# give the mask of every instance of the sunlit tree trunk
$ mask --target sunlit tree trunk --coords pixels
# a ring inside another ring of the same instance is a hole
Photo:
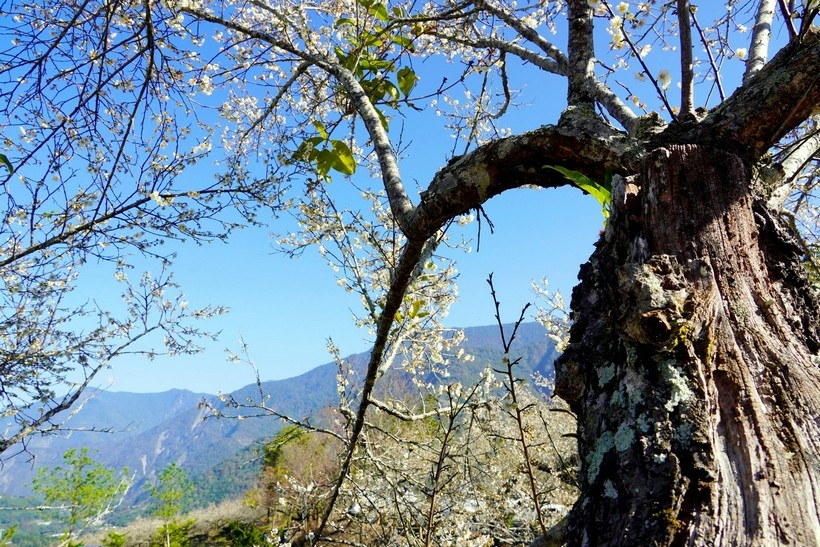
[[[690,144],[657,148],[643,159],[637,175],[613,180],[613,215],[590,261],[582,267],[572,303],[575,322],[569,347],[557,364],[557,393],[569,402],[578,416],[582,495],[569,520],[570,545],[820,545],[820,393],[820,305],[800,263],[800,251],[781,222],[756,198],[754,173],[738,156],[713,148]]]

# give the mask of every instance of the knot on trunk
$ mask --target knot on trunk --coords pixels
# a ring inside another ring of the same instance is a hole
[[[689,297],[687,274],[674,256],[661,255],[652,257],[648,262],[639,264],[635,263],[626,265],[619,273],[618,283],[621,293],[625,295],[618,323],[618,327],[627,337],[636,342],[652,346],[658,349],[671,349],[676,343],[680,332],[686,324],[685,314]]]

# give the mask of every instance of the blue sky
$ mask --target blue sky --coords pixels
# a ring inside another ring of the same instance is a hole
[[[331,360],[324,345],[331,337],[345,355],[368,349],[367,333],[353,326],[350,309],[358,311],[359,301],[337,286],[333,273],[316,253],[309,252],[295,260],[273,252],[272,241],[263,230],[245,230],[236,234],[228,244],[216,243],[207,246],[181,245],[174,266],[175,280],[181,284],[191,305],[219,304],[230,307],[229,314],[203,322],[202,326],[222,333],[218,342],[208,343],[205,352],[191,356],[161,357],[152,361],[142,358],[123,357],[114,362],[113,368],[100,376],[100,384],[116,391],[153,392],[176,388],[205,392],[230,391],[255,381],[249,366],[226,362],[225,348],[238,350],[240,336],[246,341],[263,380],[292,377]],[[448,326],[474,326],[494,323],[494,310],[486,279],[492,271],[505,320],[515,320],[523,305],[534,300],[530,282],[548,276],[551,288],[560,290],[568,298],[580,265],[588,257],[603,222],[599,207],[593,199],[576,190],[518,190],[501,195],[484,208],[496,226],[493,234],[483,225],[480,251],[467,254],[457,251],[460,297],[447,319]],[[464,231],[475,238],[477,226],[472,223]]]

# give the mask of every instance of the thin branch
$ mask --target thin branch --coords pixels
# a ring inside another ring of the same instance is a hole
[[[566,74],[566,68],[548,57],[528,49],[518,44],[503,40],[492,38],[469,39],[452,36],[442,33],[437,33],[436,36],[456,43],[475,48],[496,49],[518,57],[538,67],[547,72],[562,75]]]
[[[381,411],[402,421],[409,422],[413,422],[423,420],[430,417],[437,416],[444,413],[448,413],[452,411],[452,407],[444,407],[425,412],[412,414],[403,412],[402,411],[375,398],[370,398],[370,404]]]
[[[787,148],[779,155],[778,176],[780,184],[771,194],[767,202],[768,206],[774,210],[779,211],[783,209],[786,201],[792,193],[798,182],[798,176],[809,163],[814,155],[820,150],[820,131],[816,131],[805,136]]]
[[[69,240],[75,236],[83,233],[92,231],[97,226],[103,225],[107,222],[116,218],[151,201],[153,197],[147,196],[114,210],[102,216],[89,221],[39,243],[31,246],[18,253],[14,253],[8,257],[0,261],[0,268],[4,267],[27,256]],[[188,192],[170,193],[158,195],[162,200],[187,197]],[[198,192],[203,195],[232,193],[234,191],[217,189],[218,190],[204,190]]]
[[[530,303],[526,304],[521,311],[518,320],[514,323],[512,332],[507,340],[500,312],[500,304],[494,287],[492,273],[487,280],[495,308],[495,317],[498,325],[504,351],[503,363],[506,369],[501,372],[507,376],[506,386],[512,401],[512,410],[511,414],[516,423],[518,437],[516,441],[520,442],[531,495],[538,522],[543,536],[547,538],[548,534],[541,508],[538,484],[535,477],[530,452],[530,447],[527,441],[524,420],[524,413],[528,407],[522,407],[516,388],[518,381],[515,377],[513,367],[520,362],[520,358],[512,361],[510,355],[511,347],[519,328],[523,322]]]
[[[477,0],[476,6],[490,13],[505,23],[514,30],[521,36],[531,42],[556,62],[565,75],[571,68],[571,63],[559,48],[550,42],[546,40],[534,29],[523,22],[518,18],[506,11],[491,5],[484,0]],[[580,2],[585,4],[584,0]]]
[[[264,112],[257,118],[253,122],[249,128],[240,136],[240,141],[244,141],[263,121],[271,115],[278,106],[279,102],[286,93],[288,93],[291,87],[297,80],[300,76],[306,72],[310,65],[308,61],[304,61],[295,68],[292,76],[285,82],[277,93],[269,102]]]
[[[792,11],[789,5],[786,0],[780,0],[778,2],[782,17],[788,30],[789,36],[789,41],[793,41],[797,36],[798,31],[797,30],[792,19]]]
[[[636,58],[641,65],[643,72],[650,80],[657,92],[659,97],[673,120],[677,120],[672,108],[668,101],[666,94],[649,68],[644,61],[642,56],[627,32],[622,28],[624,40],[630,48]],[[605,2],[604,4],[610,15],[614,17],[615,14],[608,2]],[[631,127],[626,128],[631,131]]]
[[[707,53],[709,60],[711,69],[715,78],[715,81],[721,101],[725,100],[726,96],[722,83],[721,74],[717,66],[711,47],[703,29],[697,20],[696,13],[691,13],[692,20],[693,24],[697,30],[703,46]]]

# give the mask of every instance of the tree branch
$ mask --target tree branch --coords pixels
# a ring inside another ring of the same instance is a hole
[[[548,165],[560,165],[568,169],[580,171],[593,180],[603,180],[607,170],[630,164],[623,157],[630,151],[634,151],[638,145],[636,141],[610,128],[602,122],[594,128],[569,128],[545,126],[531,132],[494,141],[452,161],[438,172],[427,189],[421,193],[421,201],[416,210],[416,229],[422,234],[432,234],[448,220],[478,207],[492,197],[506,190],[526,185],[535,185],[546,188],[566,186],[571,183],[555,170],[544,168]]]
[[[721,101],[725,100],[726,97],[724,89],[722,84],[720,72],[714,58],[711,45],[698,21],[695,13],[691,14],[693,25],[697,30],[703,46],[709,59],[711,69],[715,79],[715,83],[718,90],[719,96]]]
[[[540,49],[559,66],[562,74],[567,74],[568,70],[572,70],[566,57],[560,49],[550,42],[546,40],[535,30],[510,13],[491,5],[484,0],[477,0],[476,6],[499,18],[517,32],[518,34],[532,43]]]
[[[321,535],[332,513],[337,498],[350,469],[355,451],[356,445],[361,435],[365,420],[365,416],[379,371],[383,356],[386,349],[393,321],[413,277],[413,272],[422,256],[426,246],[424,240],[408,240],[402,252],[389,290],[386,296],[383,311],[378,321],[376,336],[370,357],[361,396],[361,400],[350,435],[348,449],[341,465],[338,478],[332,489],[327,505],[316,531],[316,538],[321,541]]]
[[[749,56],[746,62],[746,68],[743,78],[743,83],[745,83],[758,72],[762,69],[766,62],[768,57],[768,50],[770,39],[775,7],[775,0],[761,0],[758,9],[750,43]]]
[[[568,5],[568,21],[569,29],[568,46],[569,64],[567,101],[570,107],[576,106],[594,108],[594,97],[587,84],[589,80],[594,79],[594,46],[592,9],[586,0],[569,0]]]
[[[792,19],[792,12],[786,0],[779,0],[778,2],[782,17],[785,23],[788,30],[789,36],[789,41],[794,40],[797,36],[797,30]]]
[[[673,125],[659,137],[664,141],[710,143],[740,155],[750,162],[756,161],[784,136],[808,118],[820,103],[820,31],[809,30],[802,41],[796,41],[786,46],[760,71],[713,111],[698,125],[676,129]]]
[[[694,80],[691,24],[690,13],[691,8],[689,0],[677,0],[677,12],[681,52],[680,56],[681,66],[681,96],[680,115],[685,119],[692,119],[695,113],[694,108]]]
[[[409,238],[413,232],[412,219],[414,207],[405,190],[391,145],[389,137],[374,106],[354,74],[337,62],[317,52],[303,51],[269,33],[257,30],[227,19],[213,15],[203,10],[185,9],[190,13],[209,22],[218,24],[252,38],[257,39],[296,56],[308,63],[316,65],[334,77],[344,89],[356,108],[367,130],[378,158],[384,185],[392,211],[401,230]],[[268,8],[274,15],[288,21],[285,17],[277,11]]]
[[[782,158],[777,166],[779,187],[775,188],[767,202],[770,208],[776,211],[781,211],[786,201],[792,193],[798,181],[798,176],[812,158],[820,149],[820,131],[810,133],[790,146],[781,154]]]

